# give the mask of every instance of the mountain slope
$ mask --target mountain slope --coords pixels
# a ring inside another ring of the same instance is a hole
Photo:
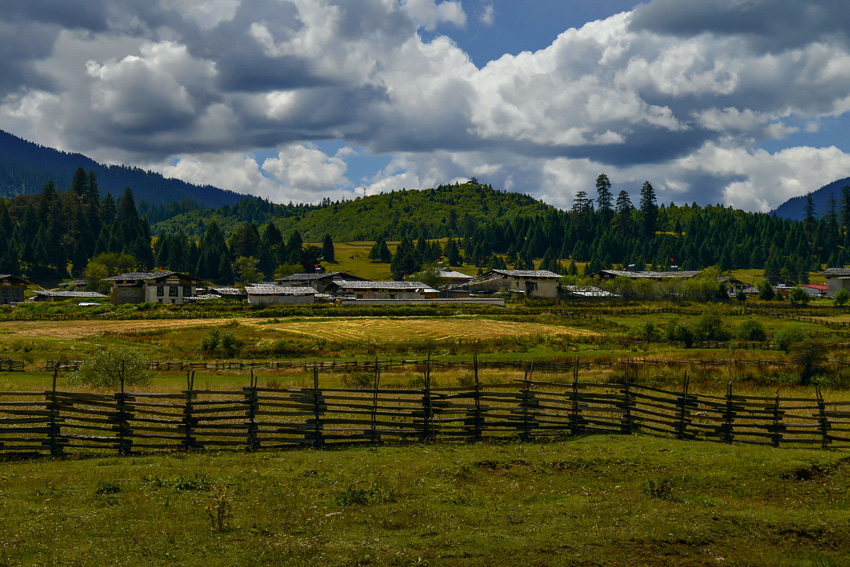
[[[123,194],[125,188],[130,187],[137,200],[142,200],[154,205],[159,205],[184,200],[193,201],[204,207],[218,207],[238,202],[244,195],[210,186],[198,186],[174,179],[168,179],[157,173],[124,166],[104,166],[83,155],[62,152],[24,140],[6,132],[0,130],[0,197],[11,197],[19,195],[38,193],[48,181],[52,181],[61,189],[67,188],[78,167],[95,172],[101,196],[109,192],[116,198]]]
[[[490,186],[472,183],[419,190],[405,190],[317,206],[272,205],[265,202],[245,202],[211,211],[192,211],[152,225],[153,234],[170,234],[182,229],[186,235],[200,238],[211,220],[215,220],[225,235],[231,234],[245,222],[252,222],[259,226],[271,221],[285,234],[297,229],[305,241],[319,241],[327,233],[336,241],[376,240],[382,236],[394,241],[422,227],[426,229],[429,238],[464,235],[477,223],[514,218],[552,210],[551,206],[523,194],[493,190]]]
[[[842,190],[845,186],[850,186],[850,177],[837,180],[812,192],[812,200],[814,205],[816,218],[821,218],[828,212],[830,196],[834,197],[836,204],[836,211],[841,202]],[[790,199],[775,209],[772,213],[781,218],[792,220],[803,220],[806,200],[806,196],[798,196]]]

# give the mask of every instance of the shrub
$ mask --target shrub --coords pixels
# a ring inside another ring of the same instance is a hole
[[[835,295],[834,300],[834,305],[841,307],[847,304],[850,299],[850,291],[842,287]]]
[[[775,292],[773,288],[767,280],[763,280],[758,287],[758,295],[759,299],[764,300],[772,300],[775,296]]]
[[[671,341],[678,341],[684,343],[685,347],[689,348],[693,345],[694,339],[694,330],[689,326],[680,322],[678,318],[673,318],[668,323],[665,333],[666,340]]]
[[[778,332],[774,337],[774,345],[776,348],[788,353],[794,344],[801,341],[804,337],[803,332],[796,328],[791,328],[787,329],[784,329]]]
[[[735,337],[740,340],[751,341],[765,341],[767,337],[764,327],[761,322],[753,319],[749,319],[742,322],[737,328],[735,332]]]
[[[807,292],[801,287],[793,287],[789,292],[789,302],[793,305],[805,305],[809,303],[811,298]]]
[[[715,340],[720,341],[729,340],[730,334],[724,323],[717,309],[710,306],[705,309],[696,323],[694,333],[699,340]]]
[[[148,358],[139,350],[125,347],[108,346],[99,351],[83,363],[78,371],[72,374],[69,380],[72,384],[86,385],[102,389],[113,389],[120,386],[122,374],[124,385],[145,385],[150,383],[152,376],[150,371]]]
[[[231,354],[238,349],[239,343],[234,334],[230,331],[226,331],[221,334],[220,346],[226,353]]]
[[[213,351],[217,349],[220,341],[220,332],[216,329],[212,329],[202,338],[202,350],[207,351]]]
[[[801,385],[808,385],[813,377],[825,372],[825,365],[827,358],[827,349],[824,343],[820,341],[810,339],[806,339],[797,343],[791,347],[791,359],[797,368]]]

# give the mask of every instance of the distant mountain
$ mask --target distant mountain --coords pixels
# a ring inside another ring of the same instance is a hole
[[[390,240],[399,240],[404,235],[417,235],[423,228],[427,233],[427,238],[455,237],[467,235],[479,224],[554,211],[553,207],[524,194],[495,190],[488,185],[471,182],[419,190],[403,190],[341,202],[326,202],[321,205],[274,205],[262,200],[245,201],[211,211],[191,211],[154,224],[152,230],[154,234],[171,234],[181,229],[189,237],[200,238],[211,220],[215,220],[225,235],[231,234],[247,222],[253,222],[260,228],[271,220],[285,235],[297,229],[305,241],[320,241],[327,233],[336,241],[378,240],[382,236]]]
[[[850,177],[840,179],[822,187],[816,191],[812,192],[812,199],[815,209],[815,214],[817,218],[822,218],[829,209],[829,202],[831,195],[836,200],[836,213],[841,202],[842,190],[845,186],[850,186]],[[772,213],[781,218],[803,221],[806,199],[805,195],[791,198],[775,209]]]
[[[145,201],[155,206],[182,201],[193,201],[203,208],[217,207],[236,203],[247,196],[210,186],[198,186],[179,180],[165,178],[157,173],[124,166],[104,166],[83,155],[63,152],[24,140],[6,132],[0,130],[0,197],[13,197],[19,195],[39,193],[47,182],[51,181],[62,190],[69,188],[74,172],[80,167],[95,173],[101,195],[110,192],[117,200],[127,187],[131,188],[137,201]]]

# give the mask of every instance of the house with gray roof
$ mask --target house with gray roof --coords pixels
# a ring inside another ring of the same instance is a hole
[[[30,283],[28,280],[9,274],[0,274],[0,304],[9,304],[22,302],[24,299],[24,291]]]
[[[114,304],[139,303],[148,302],[168,304],[183,304],[188,302],[192,296],[196,295],[196,285],[200,280],[193,276],[181,273],[160,271],[161,272],[131,272],[103,279],[112,284],[110,299]]]
[[[95,302],[108,299],[108,297],[102,293],[91,291],[46,290],[37,290],[31,299],[36,302],[74,300],[80,300],[88,302]]]
[[[826,295],[833,299],[840,289],[846,289],[850,292],[850,269],[844,268],[828,268],[821,273],[826,278]]]
[[[311,287],[297,286],[281,286],[273,284],[264,283],[247,286],[245,289],[249,303],[253,306],[261,306],[275,304],[310,304],[315,303],[317,290]]]
[[[344,272],[323,272],[321,273],[297,273],[281,278],[276,279],[275,283],[280,286],[291,286],[312,287],[322,294],[330,284],[335,281],[364,281],[363,278]]]
[[[530,298],[554,299],[558,298],[559,281],[562,275],[546,270],[517,270],[495,269],[473,279],[459,287],[466,288],[472,293],[503,291],[525,295]]]
[[[332,282],[328,287],[326,291],[334,295],[354,298],[360,300],[412,300],[436,297],[438,291],[422,282],[406,280],[400,281],[370,281],[366,280],[356,281],[341,280]]]
[[[658,281],[668,280],[677,278],[688,279],[695,277],[701,272],[697,271],[659,271],[637,270],[601,270],[596,275],[605,280],[610,280],[619,277],[625,277],[631,279],[650,279]]]

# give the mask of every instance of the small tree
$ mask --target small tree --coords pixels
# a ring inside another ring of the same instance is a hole
[[[825,365],[827,358],[827,349],[823,342],[810,339],[806,339],[794,345],[791,349],[791,360],[797,367],[801,385],[808,385],[813,377],[825,373]]]
[[[769,281],[765,279],[759,284],[758,289],[758,295],[759,299],[764,300],[771,300],[775,297],[775,292]]]
[[[842,288],[836,293],[833,301],[835,306],[841,307],[845,306],[850,300],[850,291],[844,288]]]
[[[148,358],[140,351],[136,349],[113,346],[109,346],[100,350],[82,364],[79,370],[71,375],[69,382],[73,384],[86,385],[100,389],[112,389],[120,387],[122,379],[125,386],[148,385],[153,377],[150,371]]]
[[[735,337],[740,340],[751,341],[758,341],[762,342],[766,340],[767,336],[764,327],[761,322],[753,319],[749,319],[744,321],[736,328]]]
[[[789,301],[793,306],[800,305],[807,305],[811,299],[809,295],[806,290],[801,287],[793,287],[789,292]]]

